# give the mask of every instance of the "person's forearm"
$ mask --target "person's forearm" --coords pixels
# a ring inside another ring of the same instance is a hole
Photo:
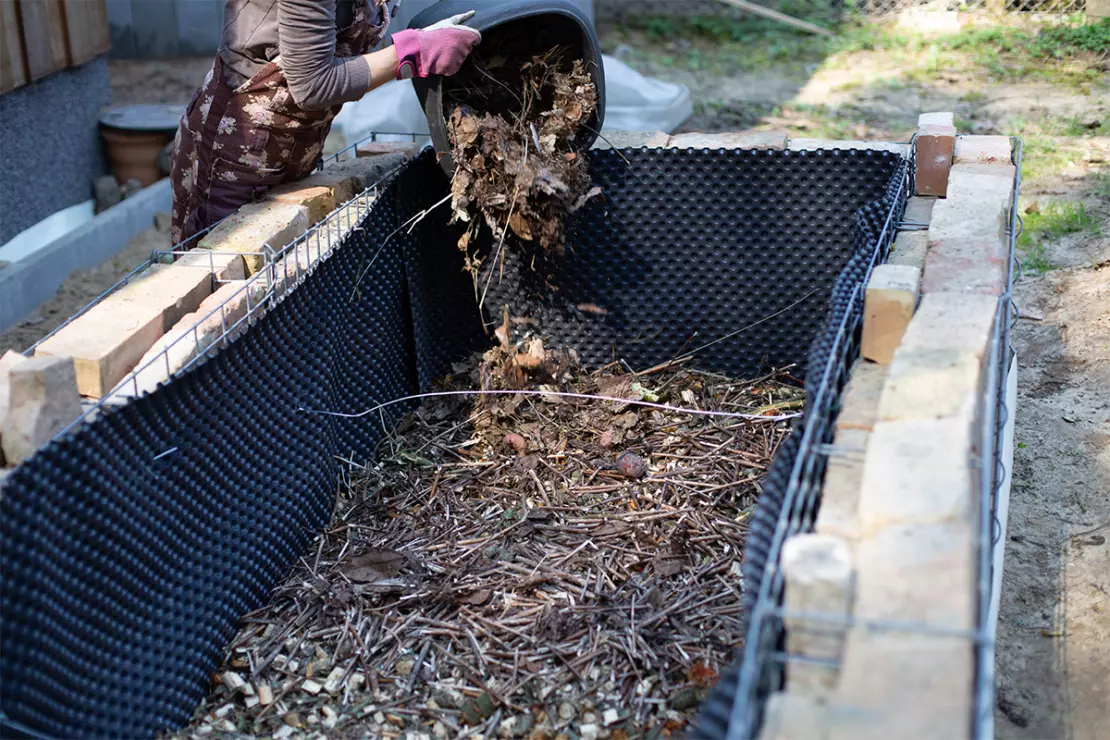
[[[395,47],[391,46],[362,56],[370,70],[368,90],[373,90],[388,82],[397,78],[398,60]]]

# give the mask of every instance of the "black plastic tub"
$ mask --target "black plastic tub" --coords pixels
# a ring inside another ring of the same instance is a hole
[[[447,372],[452,361],[488,341],[446,212],[436,210],[409,230],[397,228],[447,193],[448,180],[429,151],[399,173],[360,225],[271,310],[227,348],[155,392],[99,417],[40,451],[6,480],[0,507],[0,675],[5,729],[56,737],[144,737],[185,724],[205,692],[241,616],[261,605],[331,515],[340,467],[335,456],[369,459],[383,430],[377,414],[373,421],[299,413],[300,408],[353,412],[419,391]],[[514,314],[539,317],[552,338],[577,348],[588,365],[620,357],[638,370],[671,358],[697,337],[699,366],[741,377],[795,362],[805,375],[807,398],[835,394],[844,370],[835,329],[855,320],[850,299],[876,259],[904,198],[906,162],[893,153],[869,151],[713,151],[658,150],[593,151],[590,168],[603,193],[576,215],[551,293],[535,290],[509,255],[504,281],[491,287],[486,303],[490,321],[509,305]],[[766,531],[781,513],[785,470],[807,450],[792,441],[783,445],[765,487],[745,560],[746,589],[758,585],[765,563]],[[818,423],[828,410],[807,408],[801,426]],[[387,423],[408,409],[398,404],[383,411]],[[584,302],[606,307],[605,315],[577,309]]]

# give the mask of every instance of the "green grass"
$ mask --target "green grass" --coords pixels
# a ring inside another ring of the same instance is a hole
[[[1044,272],[1054,267],[1048,257],[1046,245],[1048,241],[1071,234],[1084,232],[1099,233],[1099,227],[1097,219],[1089,213],[1082,202],[1072,201],[1052,201],[1040,210],[1026,213],[1023,218],[1023,225],[1017,246],[1024,256],[1023,264],[1025,268],[1037,272]]]
[[[1095,173],[1093,180],[1094,182],[1091,191],[1095,196],[1110,198],[1110,171]]]

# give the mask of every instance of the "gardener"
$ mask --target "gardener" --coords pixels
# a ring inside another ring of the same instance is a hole
[[[178,245],[246,204],[259,199],[273,186],[303,178],[318,166],[330,125],[343,103],[356,100],[391,79],[455,74],[481,37],[478,31],[463,25],[474,12],[458,15],[421,30],[402,30],[392,35],[393,46],[370,52],[383,38],[401,0],[227,0],[221,47],[212,67],[182,119],[173,147],[171,178],[173,194],[172,239]]]

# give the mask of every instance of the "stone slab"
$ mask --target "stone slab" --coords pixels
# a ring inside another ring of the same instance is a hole
[[[781,150],[785,149],[788,137],[786,131],[768,131],[764,132],[724,133],[715,134],[697,133],[679,134],[671,137],[668,146],[674,148],[707,149],[713,150],[720,149],[772,149]]]
[[[760,740],[823,740],[826,736],[826,709],[824,703],[811,697],[787,692],[776,692],[767,698],[763,724],[759,736]]]
[[[904,220],[910,222],[917,223],[930,224],[935,206],[939,199],[931,196],[914,196],[907,199],[906,207],[904,213]]]
[[[11,369],[27,361],[27,358],[15,351],[9,350],[0,357],[0,433],[1,435],[9,404],[10,390],[10,385],[9,374]]]
[[[598,137],[592,148],[596,149],[661,148],[667,147],[671,137],[662,131],[622,131],[603,131],[604,138]]]
[[[810,138],[790,138],[787,143],[787,150],[792,151],[809,151],[833,149],[837,150],[860,150],[889,151],[904,157],[909,154],[909,145],[903,143],[860,140],[829,140]]]
[[[1012,143],[1010,137],[1004,136],[993,136],[961,135],[956,137],[953,164],[970,163],[1012,165]]]
[[[885,264],[910,266],[922,271],[926,261],[929,241],[927,231],[921,231],[907,231],[899,232],[893,243],[892,249]]]

